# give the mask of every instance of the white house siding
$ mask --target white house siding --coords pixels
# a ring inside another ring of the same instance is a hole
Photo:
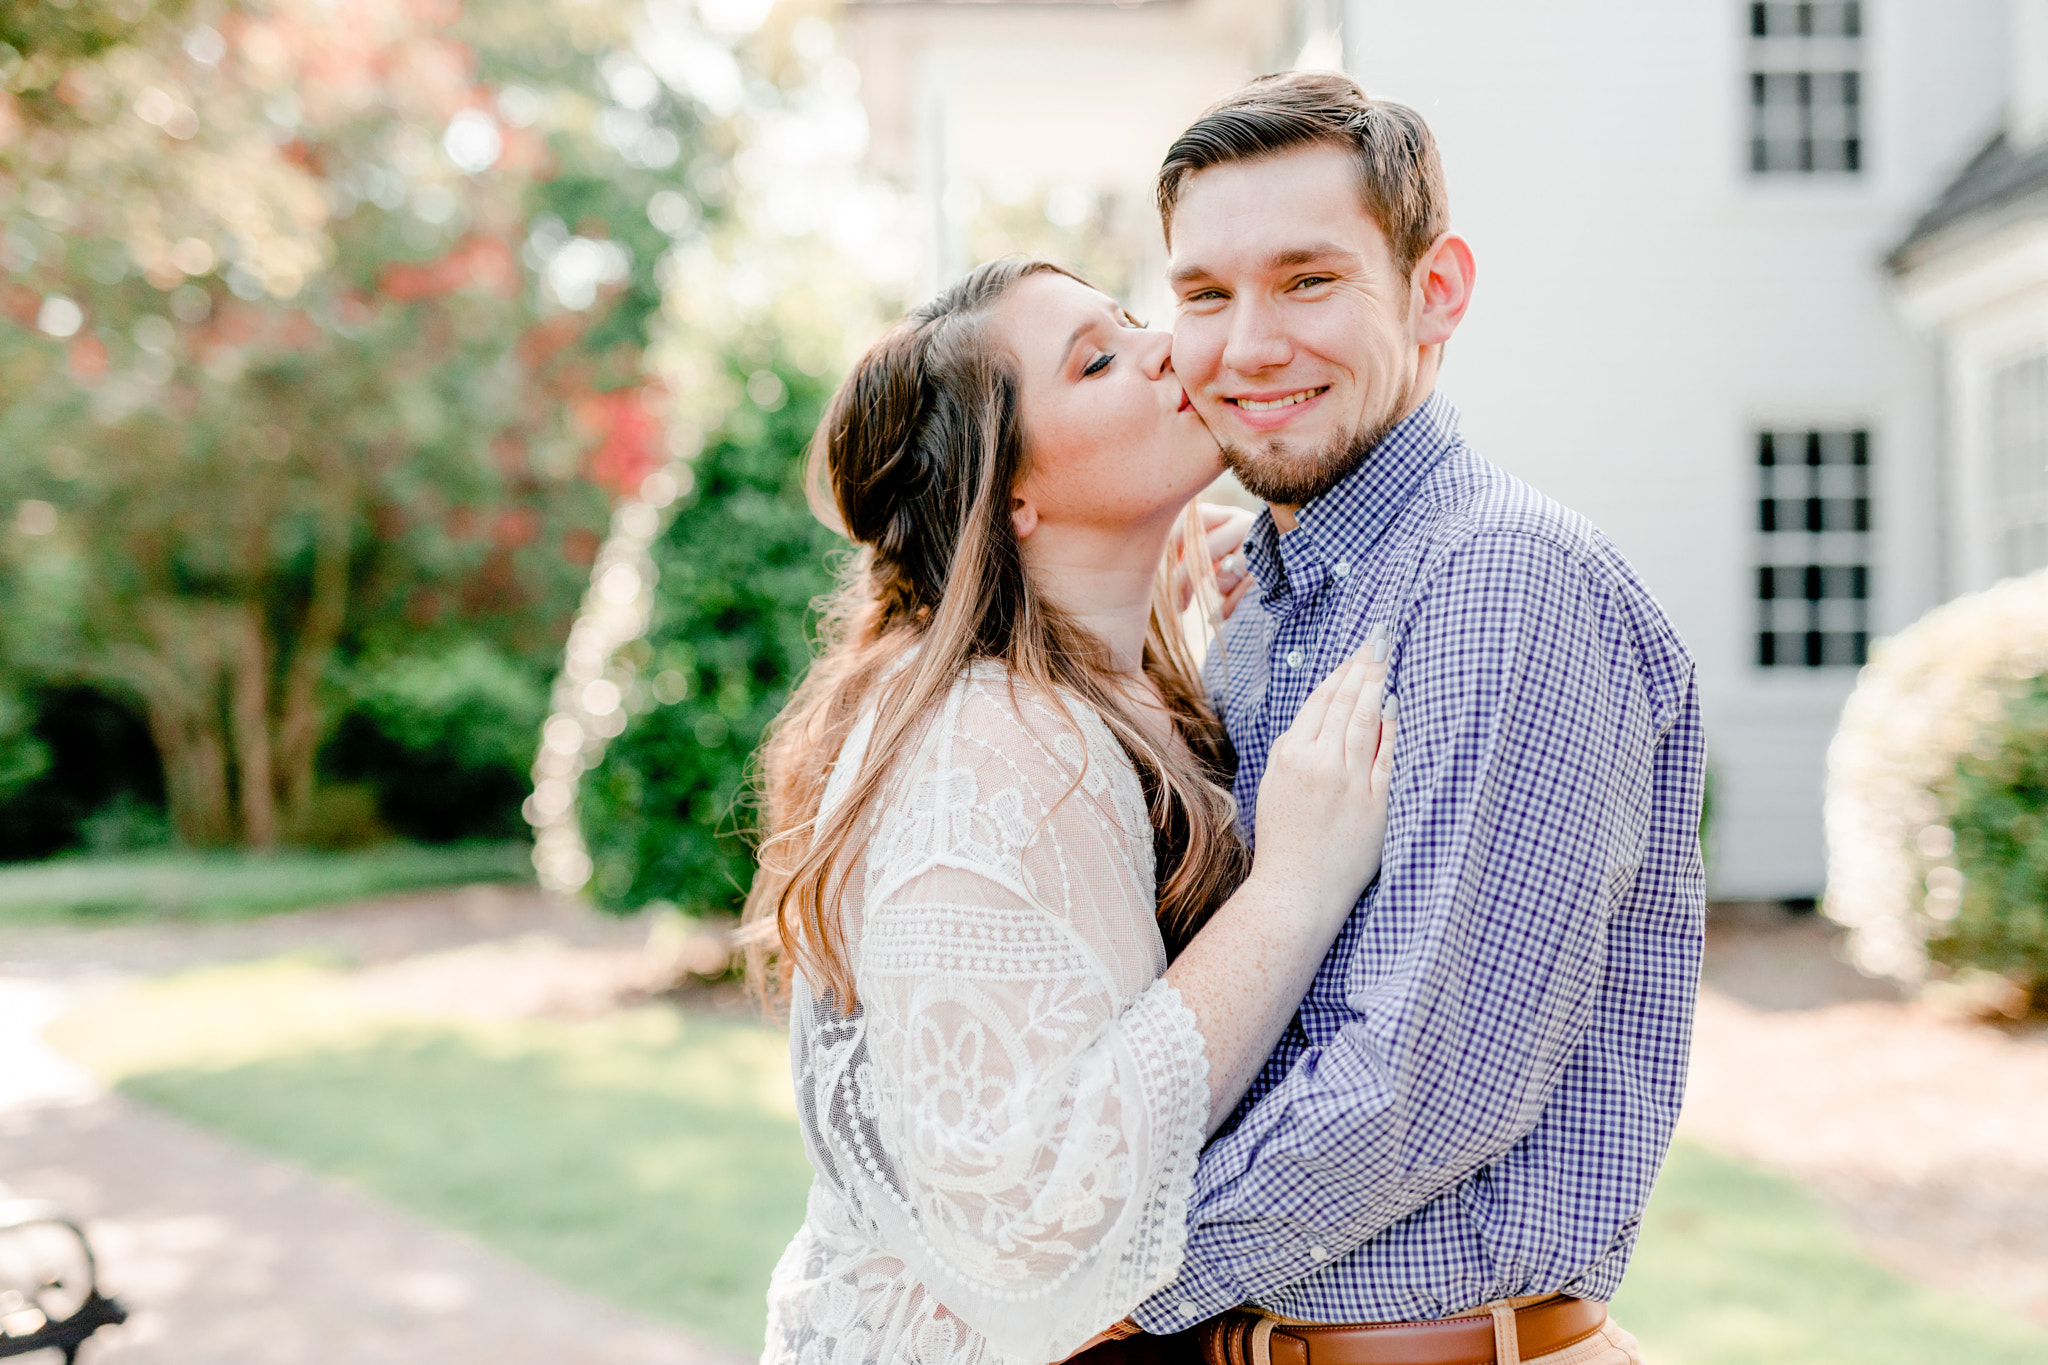
[[[1670,610],[1699,658],[1716,788],[1711,880],[1722,898],[1803,897],[1823,888],[1822,755],[1854,670],[1761,669],[1754,665],[1755,433],[1761,428],[1866,427],[1871,433],[1874,491],[1872,631],[1892,632],[1950,594],[1942,550],[1938,358],[1897,314],[1880,262],[1938,191],[1999,124],[2007,84],[2004,0],[1878,0],[1865,4],[1865,169],[1858,176],[1752,176],[1747,169],[1746,5],[1729,0],[1348,0],[1346,47],[1367,90],[1420,108],[1442,142],[1457,227],[1472,240],[1480,266],[1476,302],[1449,355],[1442,386],[1460,403],[1477,449],[1604,527]]]
[[[1342,56],[1369,90],[1421,108],[1443,143],[1457,226],[1473,241],[1481,265],[1476,303],[1450,353],[1444,379],[1479,450],[1592,518],[1618,542],[1672,612],[1700,660],[1716,784],[1711,876],[1720,897],[1808,897],[1823,890],[1822,754],[1854,671],[1757,668],[1754,663],[1755,435],[1759,429],[1866,428],[1871,434],[1875,506],[1871,631],[1889,633],[1978,578],[1968,532],[1943,533],[1943,519],[1974,485],[1966,468],[1943,480],[1941,361],[1896,308],[1882,259],[2001,121],[2009,85],[2011,0],[1864,0],[1864,170],[1855,176],[1752,176],[1747,168],[1747,3],[1730,0],[1181,0],[1129,9],[1090,4],[865,4],[841,10],[863,81],[877,168],[936,200],[944,187],[1015,171],[1038,183],[1089,182],[1124,206],[1108,227],[1134,263],[1133,303],[1157,314],[1159,248],[1142,203],[1170,135],[1206,101],[1279,58],[1330,14],[1342,14],[1342,43],[1317,39],[1309,49]],[[935,271],[966,264],[945,213],[931,202]]]
[[[1207,104],[1271,66],[1288,41],[1289,0],[1147,0],[1143,3],[919,3],[915,0],[854,0],[840,10],[848,51],[859,67],[871,131],[870,160],[877,170],[922,196],[933,287],[975,264],[965,256],[966,221],[1006,178],[1040,191],[1078,185],[1108,199],[1112,253],[1129,261],[1130,305],[1155,318],[1169,302],[1152,191],[1153,174],[1169,143]]]

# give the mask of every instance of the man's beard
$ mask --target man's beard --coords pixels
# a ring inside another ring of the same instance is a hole
[[[1304,454],[1278,439],[1266,442],[1262,448],[1254,449],[1219,442],[1223,462],[1247,491],[1264,501],[1299,507],[1314,500],[1361,466],[1398,422],[1399,413],[1382,416],[1374,425],[1355,428]]]

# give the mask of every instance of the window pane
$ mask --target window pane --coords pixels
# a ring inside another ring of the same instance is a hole
[[[2048,355],[2036,354],[2008,364],[1994,373],[1992,380],[1992,426],[1989,523],[1997,550],[1997,570],[2004,575],[2021,575],[2048,566]]]
[[[1756,440],[1757,548],[1753,579],[1758,667],[1825,668],[1859,666],[1866,657],[1869,626],[1870,441],[1862,429],[1810,428],[1758,432]],[[2048,357],[2043,357],[2040,388],[2044,410],[2038,424],[2048,444]]]
[[[1755,174],[1855,173],[1861,170],[1864,154],[1860,115],[1864,97],[1861,66],[1862,11],[1860,5],[1839,0],[1817,0],[1813,3],[1748,4],[1745,13],[1751,51],[1748,136],[1751,168]]]

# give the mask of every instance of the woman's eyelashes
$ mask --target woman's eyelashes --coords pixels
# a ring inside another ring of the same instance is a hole
[[[1090,377],[1103,371],[1117,358],[1117,353],[1110,352],[1101,354],[1087,364],[1081,372],[1081,377]],[[1126,311],[1118,316],[1118,327],[1130,330],[1144,330],[1144,324]]]

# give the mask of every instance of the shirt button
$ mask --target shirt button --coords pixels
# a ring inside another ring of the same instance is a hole
[[[1313,1245],[1308,1248],[1308,1253],[1311,1259],[1318,1262],[1326,1260],[1328,1256],[1327,1249],[1319,1245]]]
[[[1303,652],[1299,649],[1293,649],[1285,657],[1285,662],[1290,669],[1297,669],[1302,666],[1304,659]]]
[[[1347,560],[1339,560],[1333,567],[1334,574],[1340,578],[1348,578],[1352,568],[1351,563]]]
[[[1197,1311],[1196,1305],[1191,1301],[1183,1299],[1176,1304],[1176,1312],[1183,1317],[1193,1317]]]

